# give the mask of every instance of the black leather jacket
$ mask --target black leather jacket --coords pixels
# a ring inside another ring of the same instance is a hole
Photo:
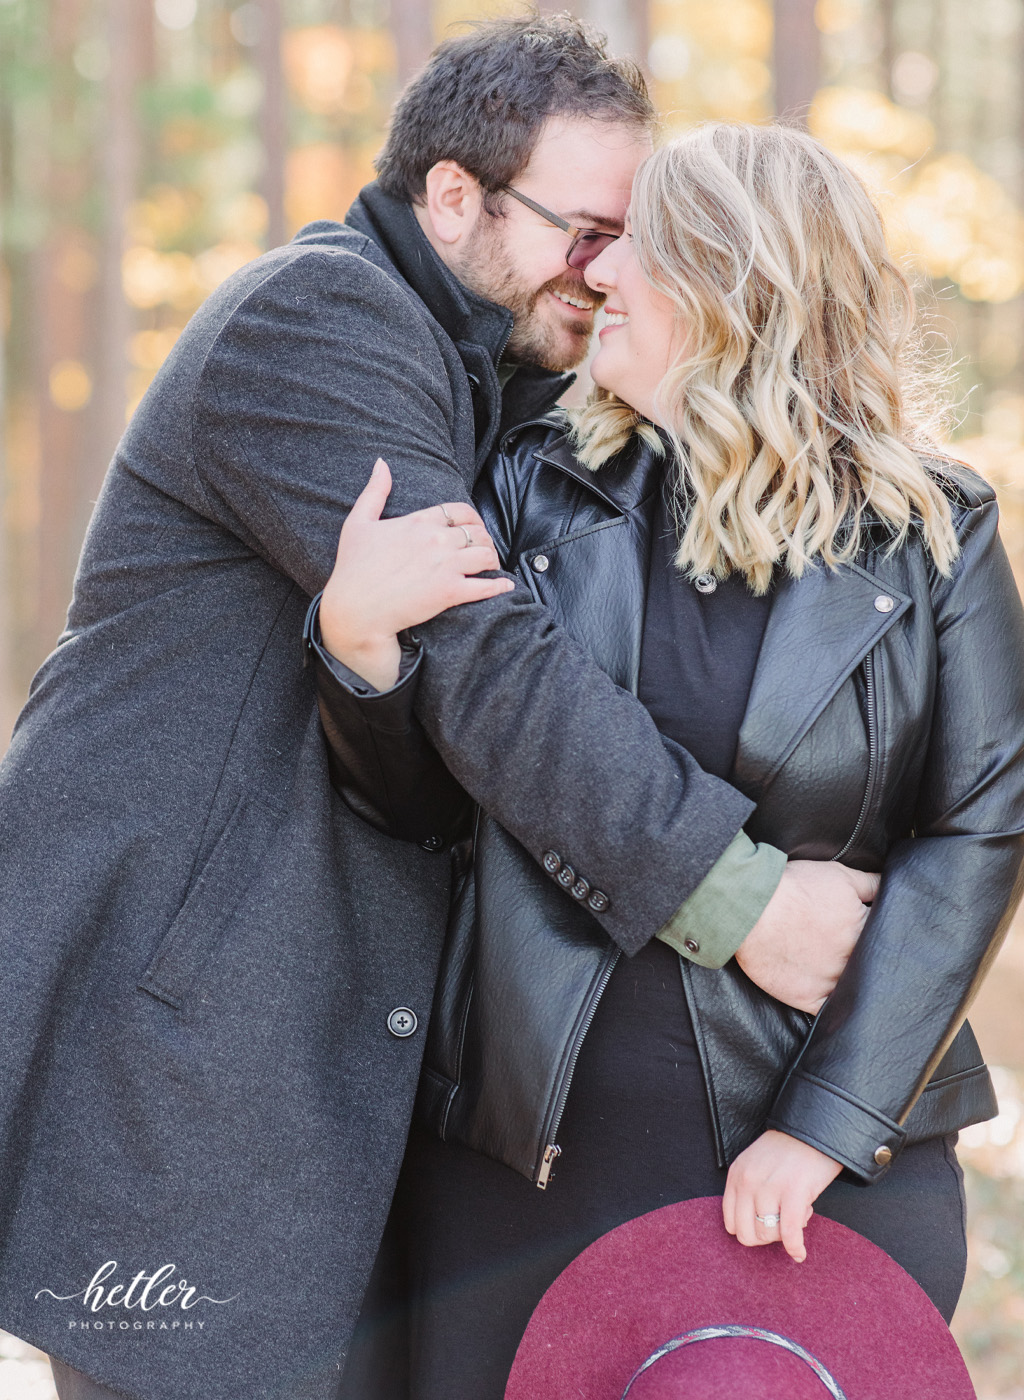
[[[1024,616],[998,533],[992,490],[967,468],[936,463],[963,550],[949,579],[937,575],[917,537],[888,554],[881,540],[854,564],[784,580],[776,590],[730,780],[758,804],[747,832],[795,856],[883,870],[882,887],[862,937],[833,995],[815,1021],[760,992],[733,962],[717,971],[679,959],[723,1166],[769,1125],[824,1150],[864,1181],[876,1180],[906,1143],[951,1132],[996,1113],[992,1084],[965,1012],[1002,939],[1019,895],[1024,828]],[[556,852],[545,870],[483,811],[473,816],[473,857],[456,902],[427,1044],[418,1112],[442,1136],[494,1157],[544,1186],[557,1153],[558,1127],[582,1040],[620,952],[571,892]],[[626,691],[636,692],[653,510],[662,465],[640,444],[594,475],[577,464],[557,422],[545,421],[509,433],[478,486],[477,503],[509,569]],[[320,655],[317,665],[322,712],[339,788],[360,813],[395,835],[437,844],[457,838],[466,808],[410,715],[419,656],[397,689],[367,702],[335,678]]]

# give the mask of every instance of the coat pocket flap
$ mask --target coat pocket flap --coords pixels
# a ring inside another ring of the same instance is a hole
[[[208,858],[192,882],[187,897],[160,942],[138,988],[179,1009],[194,991],[203,968],[222,941],[223,933],[262,868],[262,857],[281,820],[281,812],[265,801],[243,794],[237,799]]]

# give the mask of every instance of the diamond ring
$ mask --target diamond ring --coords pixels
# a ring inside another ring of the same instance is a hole
[[[781,1219],[781,1214],[775,1213],[764,1216],[755,1213],[755,1219],[760,1223],[769,1228],[773,1228],[779,1226]]]

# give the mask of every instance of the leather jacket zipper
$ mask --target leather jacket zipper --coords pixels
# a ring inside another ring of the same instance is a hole
[[[540,1169],[535,1182],[539,1189],[546,1190],[555,1161],[563,1154],[556,1141],[569,1090],[584,1038],[594,1018],[600,1000],[621,954],[619,949],[613,949],[607,956],[593,989],[582,1021],[576,1033],[562,1079],[555,1097],[554,1107],[545,1136],[546,1141]]]
[[[837,861],[842,859],[852,848],[864,829],[877,782],[877,773],[879,756],[877,706],[874,656],[869,651],[864,660],[865,693],[869,749],[868,760],[868,772],[863,799],[855,827],[849,839],[842,848],[832,859]]]

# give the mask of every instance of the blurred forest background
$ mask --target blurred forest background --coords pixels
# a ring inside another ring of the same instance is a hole
[[[80,542],[110,455],[127,420],[191,313],[225,276],[314,217],[340,218],[371,170],[394,95],[450,24],[517,7],[500,0],[107,0],[0,0],[0,386],[6,430],[0,435],[0,748],[35,670],[62,628]],[[881,196],[893,240],[917,273],[931,323],[952,342],[959,380],[954,452],[981,469],[1000,490],[1007,547],[1024,579],[1024,0],[580,0],[568,7],[608,33],[615,51],[633,55],[645,68],[669,133],[705,117],[764,120],[777,113],[802,122],[858,167]],[[964,1135],[972,1214],[970,1278],[956,1327],[983,1400],[1024,1400],[1024,934],[1013,935],[983,993],[975,1023],[1000,1079],[1001,1117]],[[0,1348],[0,1398],[15,1395],[10,1368],[32,1364]]]

